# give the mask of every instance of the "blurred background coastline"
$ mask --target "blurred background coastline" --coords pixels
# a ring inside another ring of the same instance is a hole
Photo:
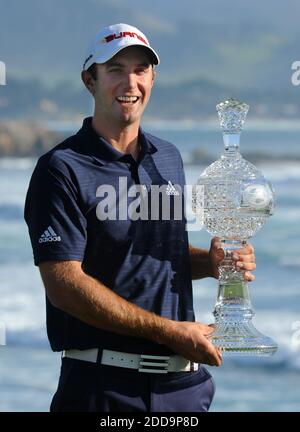
[[[0,0],[0,60],[6,64],[6,85],[0,86],[0,157],[37,157],[59,142],[70,132],[79,128],[83,117],[92,113],[92,104],[90,96],[81,82],[80,74],[88,43],[99,27],[115,22],[126,21],[142,28],[161,57],[157,78],[149,105],[144,115],[145,124],[168,128],[199,129],[218,128],[215,105],[226,98],[233,97],[246,101],[250,106],[247,128],[299,130],[300,105],[299,101],[300,87],[292,84],[292,64],[298,60],[300,30],[297,18],[300,12],[300,4],[295,0],[276,2],[269,0],[241,4],[238,0],[229,0],[225,3],[220,0],[205,1],[188,0],[186,8],[179,2],[152,0],[143,1],[142,9],[139,1],[103,0],[99,1],[87,0],[83,6],[80,0],[52,0],[52,6],[32,0],[21,3],[16,0],[8,2]]]

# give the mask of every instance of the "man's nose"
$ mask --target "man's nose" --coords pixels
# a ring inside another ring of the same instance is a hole
[[[129,73],[125,74],[125,84],[128,89],[134,89],[136,86],[136,75],[133,73]]]

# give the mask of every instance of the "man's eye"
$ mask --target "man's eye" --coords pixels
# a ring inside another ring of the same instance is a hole
[[[141,68],[137,70],[138,75],[139,74],[143,74],[147,72],[147,68]]]

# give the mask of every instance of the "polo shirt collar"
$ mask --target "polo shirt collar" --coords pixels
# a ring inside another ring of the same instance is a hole
[[[100,159],[102,163],[107,163],[115,161],[120,160],[126,156],[126,154],[117,150],[106,140],[102,137],[98,135],[92,126],[92,117],[88,117],[84,119],[81,129],[77,132],[76,136],[80,147],[80,151]],[[151,154],[157,151],[157,148],[149,140],[144,131],[140,127],[139,132],[138,140],[141,147],[141,155],[140,160],[146,153]]]

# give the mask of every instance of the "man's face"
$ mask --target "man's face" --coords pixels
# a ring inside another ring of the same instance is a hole
[[[103,120],[116,122],[119,126],[124,126],[140,122],[141,117],[150,97],[152,88],[154,81],[155,73],[145,50],[136,46],[126,48],[116,55],[110,60],[104,64],[97,64],[97,79],[94,83],[95,113],[101,116]]]

